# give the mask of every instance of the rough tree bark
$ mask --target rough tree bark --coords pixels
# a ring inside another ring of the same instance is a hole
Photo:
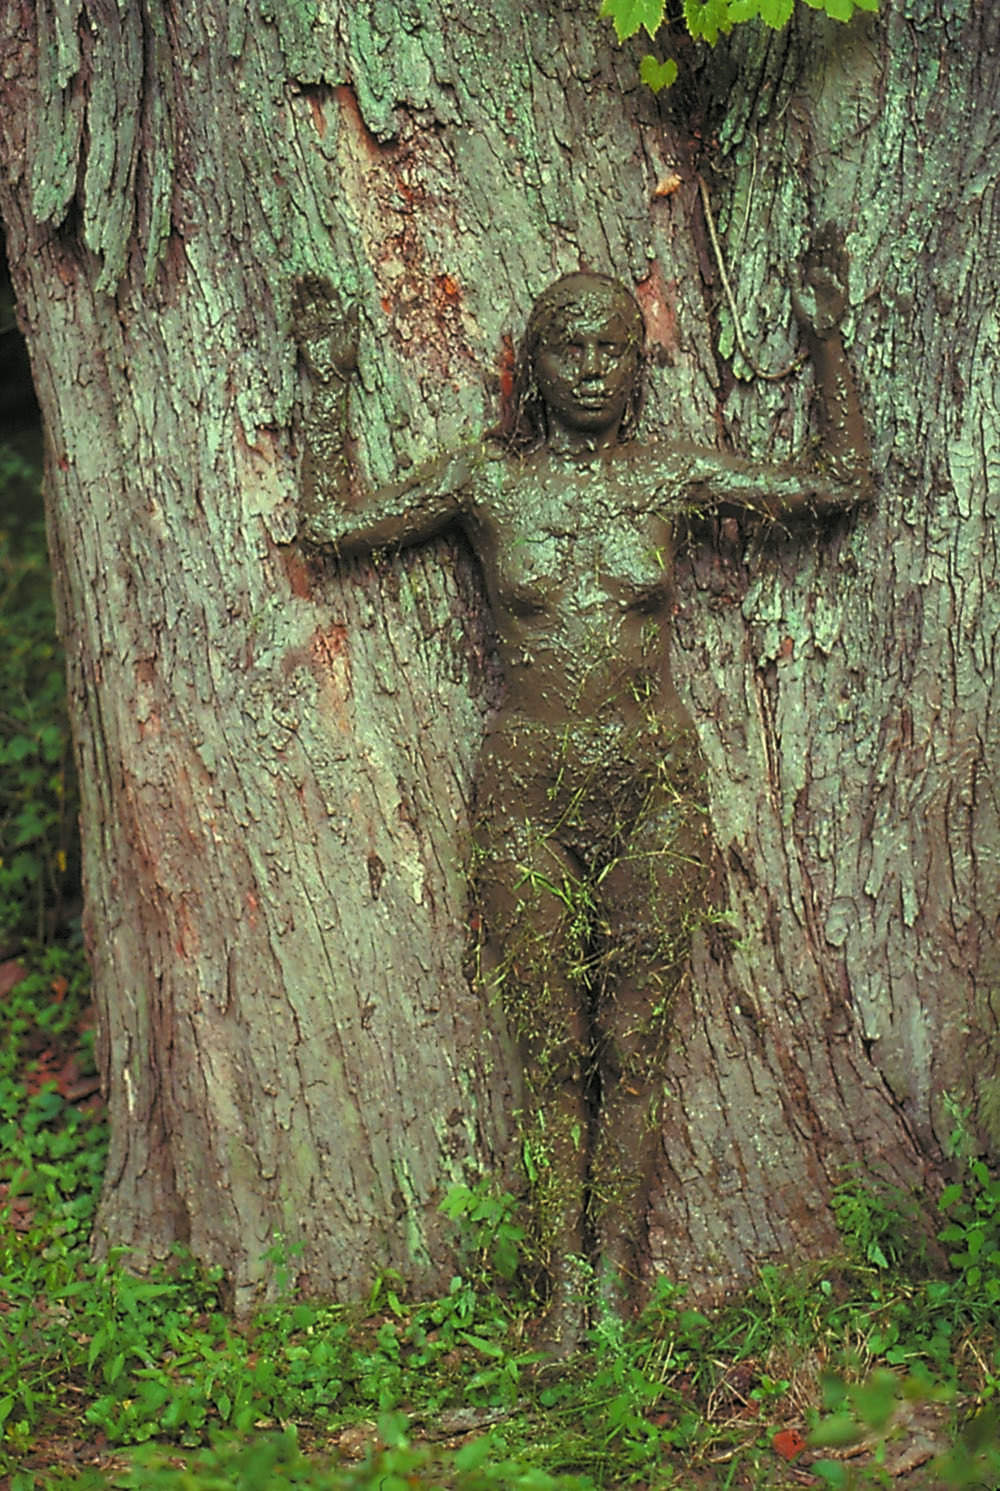
[[[1000,1139],[995,645],[998,475],[997,160],[1000,14],[974,0],[884,0],[882,18],[839,27],[807,12],[780,35],[748,26],[714,51],[680,48],[681,81],[657,102],[586,3],[394,3],[119,0],[0,0],[0,211],[48,434],[47,507],[83,791],[87,916],[113,1138],[98,1235],[146,1260],[179,1240],[226,1271],[240,1305],[264,1282],[274,1235],[302,1242],[311,1286],[349,1298],[389,1265],[423,1291],[446,1284],[452,1262],[437,1205],[450,1182],[491,1172],[517,1185],[518,1067],[502,1025],[466,979],[465,841],[473,760],[498,685],[477,573],[457,539],[378,565],[309,565],[295,546],[304,382],[289,331],[292,285],[304,273],[328,278],[361,312],[360,383],[349,412],[358,459],[371,483],[488,425],[526,309],[550,278],[585,264],[636,284],[655,348],[648,426],[759,457],[803,458],[810,435],[809,368],[778,383],[746,381],[705,220],[697,174],[708,184],[754,360],[778,366],[796,351],[789,291],[810,236],[829,219],[844,227],[852,256],[850,333],[875,455],[877,510],[851,525],[795,537],[727,526],[693,535],[682,569],[675,668],[702,742],[734,930],[698,945],[690,1000],[678,1013],[649,1263],[706,1291],[748,1279],[761,1260],[815,1253],[833,1244],[829,1191],[856,1161],[907,1187],[924,1183],[940,1163],[949,1092],[987,1153]]]

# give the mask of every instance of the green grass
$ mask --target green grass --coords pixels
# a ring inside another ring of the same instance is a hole
[[[368,1299],[351,1307],[286,1296],[238,1328],[221,1307],[218,1276],[182,1253],[150,1277],[134,1277],[122,1255],[94,1263],[87,1245],[106,1139],[101,1112],[38,1077],[39,1043],[28,1016],[34,999],[46,1045],[74,1052],[74,1084],[85,1089],[89,1042],[79,1031],[83,989],[61,958],[58,1021],[45,994],[51,954],[34,951],[40,967],[0,1005],[3,1116],[0,1221],[0,1466],[15,1491],[66,1484],[147,1488],[351,1487],[556,1488],[687,1485],[692,1474],[717,1487],[785,1485],[788,1467],[772,1445],[776,1432],[812,1434],[813,1472],[835,1487],[879,1478],[878,1461],[837,1459],[845,1442],[888,1427],[908,1404],[935,1405],[946,1431],[948,1485],[996,1485],[1000,1474],[994,1406],[1000,1379],[995,1303],[1000,1285],[1000,1187],[973,1161],[965,1185],[945,1192],[939,1235],[950,1256],[932,1268],[921,1253],[876,1265],[869,1257],[873,1213],[890,1230],[892,1202],[852,1180],[852,1232],[841,1256],[797,1274],[769,1267],[749,1294],[714,1312],[694,1311],[665,1280],[640,1321],[604,1320],[577,1358],[555,1363],[533,1349],[534,1307],[517,1289],[516,1251],[523,1240],[507,1198],[460,1188],[447,1203],[465,1244],[463,1270],[440,1301],[409,1301],[391,1274],[376,1280]],[[59,1470],[67,1445],[83,1443],[83,1468]],[[276,1242],[274,1257],[291,1279],[295,1265]]]
[[[442,1300],[413,1302],[391,1274],[375,1280],[368,1299],[348,1306],[286,1295],[238,1327],[222,1309],[220,1277],[180,1251],[155,1275],[135,1277],[124,1255],[93,1261],[89,1241],[106,1149],[105,1123],[96,1089],[85,961],[72,911],[77,902],[73,788],[62,685],[40,529],[30,515],[15,532],[0,533],[0,1068],[0,1480],[16,1491],[68,1485],[153,1491],[267,1491],[281,1486],[386,1491],[445,1486],[460,1491],[582,1491],[591,1487],[778,1487],[795,1483],[786,1456],[804,1455],[814,1476],[834,1488],[888,1483],[897,1428],[924,1413],[939,1427],[933,1448],[938,1482],[955,1488],[1000,1485],[996,1406],[1000,1387],[1000,1184],[976,1157],[963,1160],[963,1182],[944,1191],[935,1225],[926,1226],[931,1200],[888,1193],[863,1175],[846,1175],[835,1202],[844,1245],[839,1256],[796,1272],[767,1267],[746,1296],[710,1313],[689,1308],[681,1291],[663,1281],[640,1321],[602,1320],[576,1358],[556,1363],[535,1349],[537,1306],[519,1280],[525,1238],[509,1197],[460,1186],[443,1208],[458,1231],[460,1270]],[[27,481],[21,459],[0,447],[0,480]],[[271,1257],[292,1280],[294,1260],[276,1239]],[[841,1454],[866,1434],[873,1444],[863,1456]],[[955,1113],[954,1152],[963,1153],[962,1114]]]

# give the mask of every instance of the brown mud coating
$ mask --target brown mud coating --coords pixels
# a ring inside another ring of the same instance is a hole
[[[613,278],[589,273],[568,274],[543,293],[532,311],[520,353],[511,426],[500,439],[446,455],[352,509],[342,430],[350,375],[355,363],[354,330],[330,286],[312,279],[297,286],[294,329],[314,390],[305,432],[303,537],[347,557],[419,543],[455,523],[463,529],[482,567],[501,653],[506,694],[484,742],[478,766],[472,881],[482,915],[481,977],[518,1033],[525,1066],[524,1139],[540,1250],[548,1268],[548,1345],[562,1353],[576,1348],[587,1325],[587,1279],[596,1275],[602,1308],[622,1309],[640,1276],[649,1192],[659,1146],[660,1075],[672,1010],[688,969],[691,935],[705,913],[711,849],[702,757],[670,672],[674,524],[683,515],[741,509],[782,522],[821,516],[856,504],[867,495],[867,455],[856,393],[839,332],[846,262],[837,234],[827,231],[794,301],[816,367],[827,464],[826,476],[753,465],[711,450],[634,443],[644,364],[644,324],[633,295]]]

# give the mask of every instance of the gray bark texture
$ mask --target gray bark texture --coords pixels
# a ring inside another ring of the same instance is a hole
[[[934,1183],[956,1101],[981,1152],[1000,1144],[1000,1008],[996,511],[999,499],[1000,10],[973,0],[883,0],[882,15],[840,26],[804,9],[783,33],[743,26],[714,50],[678,43],[679,83],[657,99],[637,81],[642,45],[620,49],[589,3],[427,0],[200,0],[0,0],[0,212],[48,436],[47,509],[81,774],[88,928],[113,1137],[98,1244],[130,1247],[140,1265],[180,1242],[225,1270],[241,1307],[266,1285],[274,1239],[303,1243],[303,1284],[348,1299],[391,1266],[422,1292],[445,1288],[454,1264],[439,1204],[449,1184],[486,1175],[517,1189],[520,1080],[513,1043],[468,978],[467,838],[476,751],[499,686],[476,566],[459,539],[343,567],[297,548],[301,426],[311,393],[290,332],[295,281],[316,274],[359,309],[360,355],[347,418],[357,469],[374,485],[489,426],[531,301],[558,274],[583,266],[616,274],[638,290],[654,351],[645,429],[777,462],[812,459],[811,370],[772,383],[752,379],[737,345],[697,181],[706,181],[748,345],[759,366],[782,367],[797,351],[790,293],[813,235],[833,220],[851,252],[849,342],[874,455],[875,505],[868,514],[792,535],[733,520],[693,533],[680,562],[674,669],[704,754],[730,924],[700,938],[667,1069],[662,1162],[651,1206],[649,1269],[687,1282],[702,1297],[750,1279],[761,1261],[815,1256],[835,1246],[830,1191],[857,1165],[906,1190]]]

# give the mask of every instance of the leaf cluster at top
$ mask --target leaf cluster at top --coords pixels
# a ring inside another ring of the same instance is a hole
[[[691,37],[715,45],[720,35],[728,34],[734,26],[759,18],[772,28],[779,29],[787,24],[793,12],[795,0],[683,0],[684,21]],[[602,0],[600,16],[612,19],[619,41],[623,42],[644,29],[652,39],[665,22],[666,0]],[[838,21],[849,21],[856,10],[875,12],[878,7],[878,0],[805,0],[806,4]],[[672,59],[662,63],[647,55],[641,66],[642,79],[657,92],[675,80],[677,68]]]

